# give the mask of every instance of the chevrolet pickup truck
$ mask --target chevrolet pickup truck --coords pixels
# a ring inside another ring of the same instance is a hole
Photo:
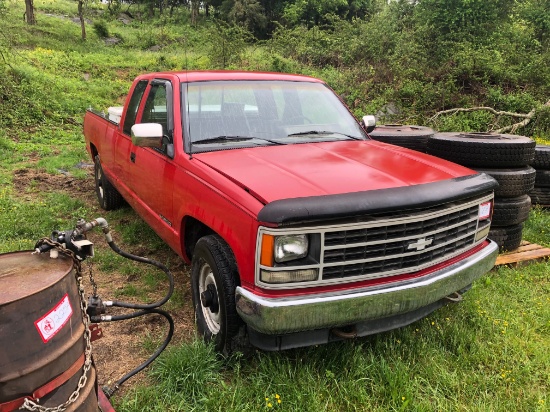
[[[359,123],[341,100],[322,80],[304,76],[274,73],[201,71],[197,72],[158,72],[136,77],[123,108],[112,108],[107,115],[88,110],[83,122],[87,150],[95,163],[96,193],[101,206],[107,210],[118,207],[124,199],[176,253],[191,265],[191,287],[198,331],[220,351],[229,352],[245,340],[260,349],[278,350],[373,334],[410,324],[449,302],[459,301],[474,281],[493,268],[498,246],[486,238],[490,228],[495,181],[486,175],[425,154],[371,140],[367,133],[373,126],[368,115]]]

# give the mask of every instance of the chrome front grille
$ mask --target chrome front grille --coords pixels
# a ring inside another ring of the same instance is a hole
[[[325,232],[325,247],[340,246],[364,242],[387,241],[397,240],[414,236],[421,236],[422,234],[436,232],[440,229],[453,227],[455,233],[450,233],[444,236],[456,236],[461,232],[468,229],[464,227],[464,223],[468,226],[472,221],[477,220],[478,206],[474,206],[445,215],[423,220],[417,220],[400,224],[376,226],[357,229],[352,229],[330,232]]]
[[[490,224],[489,219],[478,223],[479,205],[492,199],[492,194],[481,197],[460,202],[454,202],[418,211],[404,212],[381,216],[367,216],[352,223],[331,224],[305,228],[296,228],[281,230],[265,230],[274,235],[293,233],[309,233],[313,236],[320,236],[320,247],[318,263],[303,263],[297,266],[291,263],[266,269],[273,271],[310,268],[319,270],[318,281],[293,283],[293,287],[305,287],[349,281],[375,279],[402,274],[411,274],[450,259],[463,253],[485,240],[485,236],[476,240],[476,234],[481,228]],[[279,288],[285,285],[263,284],[269,288]]]
[[[322,280],[330,280],[357,276],[369,279],[407,272],[414,272],[456,255],[474,245],[478,222],[479,200],[462,208],[456,206],[438,211],[430,210],[403,217],[397,216],[393,219],[367,223],[364,227],[351,227],[344,230],[325,230],[323,238],[322,269]],[[404,220],[396,224],[396,220]]]

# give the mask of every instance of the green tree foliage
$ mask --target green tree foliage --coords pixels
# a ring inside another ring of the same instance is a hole
[[[518,15],[528,26],[532,28],[536,40],[547,50],[550,48],[550,0],[527,0],[518,3]]]
[[[230,3],[230,10],[228,14],[228,20],[233,23],[241,26],[254,33],[261,35],[265,29],[267,24],[267,19],[263,7],[258,0],[227,0],[227,3]]]
[[[211,31],[210,47],[208,53],[212,68],[221,69],[234,69],[241,68],[241,62],[247,45],[251,43],[253,36],[247,29],[236,25],[229,25],[219,20],[216,25]]]
[[[358,116],[369,113],[395,112],[387,121],[424,123],[437,111],[454,107],[491,106],[499,110],[525,113],[547,101],[550,96],[550,0],[204,0],[133,0],[129,2],[110,0],[106,7],[94,3],[94,30],[99,37],[110,35],[125,38],[116,48],[145,50],[149,54],[151,46],[159,45],[161,55],[151,55],[155,65],[141,65],[132,69],[132,75],[148,70],[174,70],[180,68],[216,69],[221,68],[295,72],[319,76],[329,82]],[[485,113],[459,116],[434,126],[447,130],[457,128],[482,131],[507,125]],[[10,8],[0,25],[0,63],[17,41],[6,28],[15,15]],[[47,19],[34,28],[23,24],[29,48],[53,49],[57,38],[65,38],[65,33],[42,43],[34,33],[48,23]],[[539,115],[524,132],[548,135],[547,115]],[[134,24],[117,27],[115,20],[122,11],[134,17]],[[75,10],[75,0],[62,0]],[[44,12],[44,3],[39,3],[39,11]],[[82,50],[95,46],[90,41]],[[0,0],[0,7],[7,4],[7,0]]]
[[[342,14],[348,5],[347,0],[296,0],[296,1],[288,3],[284,10],[283,17],[285,21],[292,25],[296,25],[301,23],[309,26],[318,25],[327,21],[327,17],[331,16],[338,16]]]
[[[422,0],[415,8],[416,17],[419,24],[425,24],[433,37],[443,37],[457,41],[465,40],[483,42],[498,28],[509,21],[511,9],[515,2],[514,0]]]

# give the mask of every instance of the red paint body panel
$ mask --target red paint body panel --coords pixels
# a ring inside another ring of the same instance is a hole
[[[99,153],[105,174],[134,209],[172,249],[189,262],[183,242],[185,218],[194,218],[218,233],[233,250],[238,266],[241,285],[254,290],[254,272],[256,241],[259,225],[257,216],[264,204],[279,199],[345,193],[429,183],[472,174],[471,170],[427,155],[373,141],[347,141],[303,143],[284,146],[268,146],[201,153],[191,156],[184,151],[183,135],[179,91],[182,83],[221,80],[279,80],[324,83],[320,80],[303,76],[274,73],[228,72],[153,73],[137,77],[129,93],[130,97],[140,80],[162,79],[170,81],[174,92],[172,101],[174,117],[174,157],[170,158],[150,148],[135,147],[122,129],[127,114],[128,98],[119,126],[93,113],[87,111],[84,122],[84,132],[87,148],[91,156]],[[350,286],[342,285],[308,289],[311,293],[321,290],[340,290]],[[149,85],[139,107],[137,122],[141,119]],[[274,296],[282,292],[268,292]],[[308,293],[303,288],[299,293]]]
[[[375,141],[340,141],[338,142],[308,143],[273,147],[263,147],[206,153],[195,155],[196,158],[218,171],[231,177],[258,195],[267,202],[290,198],[328,195],[400,187],[433,182],[476,173],[469,169],[431,156]]]

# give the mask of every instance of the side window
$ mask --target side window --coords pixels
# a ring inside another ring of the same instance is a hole
[[[140,122],[143,123],[154,123],[161,124],[163,132],[163,136],[162,147],[154,149],[163,153],[172,158],[174,156],[173,135],[173,124],[172,107],[171,103],[172,95],[171,83],[163,80],[153,80],[146,100]]]
[[[163,128],[163,134],[167,135],[168,126],[167,95],[166,87],[164,83],[153,83],[146,101],[141,121],[143,123],[160,123]]]
[[[140,103],[147,86],[148,82],[145,80],[139,82],[136,86],[130,100],[127,110],[123,127],[123,133],[130,135],[131,133],[131,128],[135,123],[138,110]]]

